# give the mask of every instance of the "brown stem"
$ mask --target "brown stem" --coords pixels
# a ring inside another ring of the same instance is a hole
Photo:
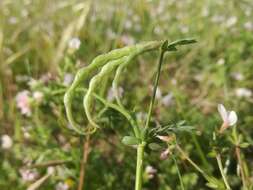
[[[241,157],[240,147],[236,146],[235,150],[236,154],[236,155],[240,169],[240,172],[242,180],[243,186],[246,187],[246,181],[245,174],[243,169],[243,165]]]
[[[85,175],[86,166],[88,158],[90,151],[90,147],[89,149],[90,143],[90,136],[88,135],[85,140],[83,144],[83,155],[81,163],[80,170],[79,181],[78,190],[83,190]]]

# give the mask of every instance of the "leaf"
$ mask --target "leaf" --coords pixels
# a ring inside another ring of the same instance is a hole
[[[164,50],[171,51],[175,51],[177,50],[176,46],[179,45],[186,45],[198,42],[194,39],[180,39],[182,40],[178,40],[173,42],[169,44],[168,44],[167,48],[165,48],[163,47]]]
[[[129,136],[125,136],[124,138],[123,136],[122,143],[129,146],[135,145],[138,145],[140,142],[140,140],[135,137]]]
[[[250,144],[246,142],[242,143],[240,145],[241,148],[248,148],[246,147],[250,146]]]
[[[155,143],[152,143],[148,144],[148,146],[151,150],[158,151],[162,149],[162,146],[158,145],[160,144]]]

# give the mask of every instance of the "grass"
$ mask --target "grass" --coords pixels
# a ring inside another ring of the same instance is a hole
[[[68,77],[74,76],[79,69],[89,64],[97,56],[110,50],[145,41],[168,39],[169,42],[186,37],[195,37],[199,42],[195,45],[183,48],[175,54],[165,54],[151,120],[150,127],[171,125],[179,128],[179,121],[187,121],[181,126],[191,126],[195,129],[190,132],[184,130],[172,131],[176,136],[176,142],[163,142],[156,138],[156,141],[164,147],[169,147],[173,156],[163,161],[159,158],[162,150],[146,151],[143,172],[143,189],[207,189],[211,188],[224,189],[225,184],[216,160],[217,152],[221,154],[219,163],[224,169],[224,174],[231,189],[252,189],[252,158],[251,154],[252,144],[252,106],[253,100],[250,92],[245,94],[245,89],[251,92],[253,87],[252,40],[252,13],[253,5],[251,1],[211,1],[205,0],[193,1],[189,0],[175,1],[147,1],[139,0],[135,2],[109,0],[105,2],[96,0],[91,3],[77,0],[65,1],[38,1],[21,0],[17,1],[4,0],[0,2],[0,85],[0,135],[8,134],[13,143],[10,149],[0,148],[0,189],[13,188],[20,190],[25,189],[46,175],[48,166],[54,166],[55,172],[40,185],[40,189],[52,189],[65,185],[72,189],[78,189],[80,172],[85,170],[84,189],[133,189],[135,178],[136,150],[120,142],[125,135],[133,136],[128,122],[116,110],[109,108],[99,110],[101,101],[92,111],[100,115],[98,132],[90,136],[88,158],[83,157],[84,138],[69,130],[63,102],[64,93],[69,86]],[[158,52],[151,53],[140,56],[126,69],[121,74],[117,85],[123,89],[123,95],[120,99],[122,104],[130,110],[130,115],[136,119],[139,125],[145,125],[152,91],[152,83],[155,77]],[[216,107],[218,103],[223,103],[227,109],[236,111],[239,119],[235,127],[231,127],[213,141],[213,132],[217,132],[222,122]],[[76,92],[73,107],[77,123],[87,124],[82,105],[82,88]],[[28,89],[30,116],[23,115],[17,105],[16,96],[24,90]],[[113,103],[118,103],[110,92],[112,76],[107,76],[97,94],[108,100],[113,99]],[[30,181],[22,177],[21,168],[35,166],[31,171],[35,177]],[[81,41],[80,48],[74,49],[69,47],[69,41],[76,36]],[[158,171],[151,175],[145,170],[146,166],[151,166]],[[41,92],[43,96],[42,101],[33,96],[35,92]],[[87,159],[87,163],[83,167],[80,163]],[[88,85],[88,79],[83,87]],[[200,168],[195,168],[194,163]],[[172,98],[168,98],[170,93]]]

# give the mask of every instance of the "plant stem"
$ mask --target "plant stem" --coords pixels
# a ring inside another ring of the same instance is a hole
[[[143,168],[144,152],[145,144],[147,143],[143,142],[142,143],[138,145],[137,152],[137,156],[136,173],[135,190],[142,190],[142,178]]]
[[[241,158],[241,154],[240,147],[236,146],[235,152],[236,150],[236,155],[240,169],[241,178],[242,178],[243,187],[246,189],[247,189],[247,186],[246,179],[243,167],[243,163]]]
[[[221,160],[220,154],[218,154],[217,153],[216,158],[218,165],[220,171],[224,182],[227,189],[230,190],[231,190],[231,189],[228,182],[226,178],[226,175],[225,175]]]
[[[90,150],[89,151],[90,147],[89,149],[90,141],[90,136],[88,135],[83,143],[83,156],[81,161],[80,172],[79,179],[78,190],[83,190],[84,183],[85,177],[85,172],[88,158]]]
[[[149,126],[149,125],[151,118],[151,116],[154,104],[156,93],[160,77],[161,70],[164,54],[165,52],[162,48],[160,51],[160,55],[159,59],[158,66],[156,74],[156,76],[153,87],[153,93],[149,108],[148,113],[147,119],[146,121],[145,128],[146,130]]]
[[[194,163],[195,162],[191,160],[189,156],[188,156],[186,152],[184,152],[184,151],[177,143],[176,147],[177,149],[189,163],[198,171],[205,176],[209,176],[199,167],[198,166],[198,165]]]
[[[182,190],[185,190],[182,178],[180,171],[178,166],[177,161],[174,155],[172,155],[172,157],[174,161],[178,175],[180,181],[180,185]]]

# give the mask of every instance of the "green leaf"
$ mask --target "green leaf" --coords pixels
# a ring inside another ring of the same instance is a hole
[[[248,148],[246,147],[250,146],[250,144],[246,142],[245,143],[241,143],[240,146],[242,148]]]
[[[160,144],[154,143],[150,143],[148,146],[151,150],[158,151],[162,149],[162,146],[158,145]]]
[[[168,44],[167,48],[165,48],[163,47],[164,50],[171,51],[175,51],[177,50],[176,46],[181,45],[186,45],[198,42],[194,39],[180,39],[182,40],[178,40],[173,42],[169,44]],[[165,45],[165,44],[166,43],[162,44]]]
[[[129,136],[125,136],[124,138],[123,136],[122,143],[129,146],[135,145],[138,145],[140,142],[140,140],[135,137]]]

